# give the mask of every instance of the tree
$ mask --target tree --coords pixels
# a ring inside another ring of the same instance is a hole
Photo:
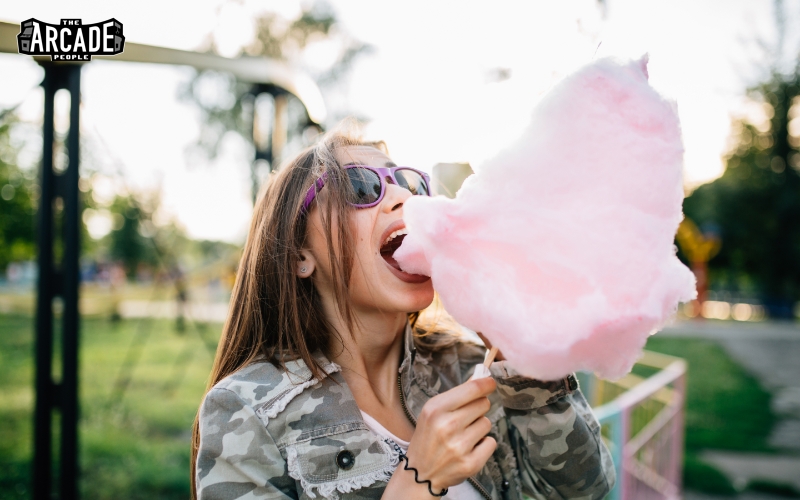
[[[326,3],[319,1],[312,4],[305,4],[297,18],[291,19],[269,12],[256,19],[256,32],[254,40],[240,50],[240,55],[271,58],[308,71],[323,91],[332,90],[346,73],[358,56],[371,50],[371,46],[353,39],[341,30],[335,14]],[[222,141],[228,132],[235,132],[249,142],[253,140],[253,130],[259,126],[253,123],[255,102],[252,84],[238,80],[231,75],[214,71],[199,71],[180,91],[180,98],[196,105],[201,112],[201,130],[195,150],[210,160],[217,156]],[[339,47],[338,56],[329,67],[316,71],[303,65],[304,50],[312,43],[321,40],[336,40]],[[307,139],[304,135],[305,116],[301,102],[289,95],[287,125],[288,133],[286,154],[306,145]],[[254,170],[253,175],[253,187],[254,199],[261,179]],[[213,38],[209,35],[206,51],[217,53]],[[329,113],[332,120],[338,120],[350,113],[346,111],[342,113]]]
[[[188,240],[183,229],[174,220],[157,225],[153,221],[153,216],[160,206],[160,192],[149,193],[128,193],[115,196],[108,209],[115,223],[111,231],[102,239],[101,246],[110,258],[121,262],[129,279],[135,278],[141,265],[169,272],[178,267],[180,256],[186,247]]]
[[[121,261],[128,278],[134,278],[139,265],[144,262],[151,263],[155,260],[147,241],[140,233],[143,211],[132,195],[126,196],[116,196],[109,209],[115,219],[115,226],[108,235],[109,254],[111,258]]]
[[[0,113],[0,242],[0,273],[4,273],[10,262],[34,259],[36,255],[35,238],[36,201],[38,193],[38,185],[35,180],[35,171],[22,169],[17,163],[17,146],[12,143],[11,135],[12,129],[18,122],[11,109]]]
[[[735,145],[726,158],[726,169],[719,179],[699,187],[684,202],[684,212],[699,225],[716,228],[722,241],[720,253],[709,263],[713,284],[736,291],[755,292],[764,303],[769,314],[775,317],[793,317],[793,303],[800,300],[800,151],[800,72],[796,69],[787,75],[774,70],[767,81],[748,90],[749,97],[762,105],[768,121],[761,125],[742,120],[735,122]]]

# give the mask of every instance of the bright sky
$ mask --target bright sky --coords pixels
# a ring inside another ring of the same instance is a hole
[[[359,60],[343,83],[344,90],[329,98],[332,109],[346,108],[371,119],[368,135],[386,140],[396,162],[428,170],[437,162],[466,161],[476,165],[495,154],[522,132],[537,101],[557,79],[598,56],[638,57],[648,51],[652,86],[677,102],[684,132],[686,181],[691,187],[720,175],[732,115],[744,113],[743,90],[764,76],[769,55],[759,49],[759,40],[773,46],[777,39],[772,0],[607,0],[605,16],[596,0],[575,0],[568,2],[523,0],[484,2],[413,0],[389,3],[366,0],[333,0],[332,4],[347,33],[377,49]],[[198,135],[197,110],[177,100],[177,87],[191,75],[186,68],[98,61],[88,64],[83,73],[82,136],[92,156],[85,161],[111,175],[122,171],[129,185],[142,188],[161,186],[164,202],[162,217],[175,216],[193,237],[242,242],[251,216],[249,174],[250,150],[244,142],[230,137],[219,160],[207,165],[184,153]],[[31,17],[53,23],[70,16],[91,24],[114,16],[123,23],[126,41],[192,50],[198,48],[211,32],[221,49],[231,56],[253,36],[252,17],[268,8],[290,16],[299,11],[300,3],[294,0],[205,0],[183,1],[141,0],[135,2],[30,0],[26,2],[3,1],[0,20],[19,22]],[[31,122],[41,122],[41,69],[26,56],[0,55],[0,107],[21,103],[20,115]],[[311,50],[307,63],[321,65],[331,57],[331,47],[321,44]],[[787,23],[786,54],[797,51],[800,25]],[[787,18],[800,18],[800,0],[784,1]],[[510,70],[510,78],[499,83],[489,78],[497,68]],[[96,185],[100,194],[114,189],[114,181]]]

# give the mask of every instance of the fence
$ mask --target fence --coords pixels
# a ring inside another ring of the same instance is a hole
[[[652,352],[645,351],[643,358],[638,361],[632,372],[621,379],[613,382],[596,378],[586,374],[579,374],[582,391],[592,406],[599,421],[613,457],[617,475],[616,485],[607,498],[611,500],[678,500],[682,498],[681,489],[684,431],[683,415],[685,398],[686,362],[682,359]]]

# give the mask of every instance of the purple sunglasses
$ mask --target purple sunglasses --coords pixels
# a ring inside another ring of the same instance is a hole
[[[389,178],[397,185],[409,190],[413,195],[419,195],[430,196],[430,179],[427,173],[408,167],[377,167],[366,165],[345,165],[344,168],[352,186],[349,203],[357,208],[367,208],[377,205],[384,196],[386,188],[385,179]],[[301,215],[306,213],[319,191],[324,187],[327,176],[327,171],[308,189],[301,211]]]

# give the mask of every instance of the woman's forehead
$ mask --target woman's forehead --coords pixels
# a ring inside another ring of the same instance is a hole
[[[393,166],[394,164],[386,154],[379,150],[373,147],[364,145],[354,145],[350,146],[344,146],[334,150],[334,154],[337,160],[340,165],[355,164],[360,164],[383,167],[388,166]]]

